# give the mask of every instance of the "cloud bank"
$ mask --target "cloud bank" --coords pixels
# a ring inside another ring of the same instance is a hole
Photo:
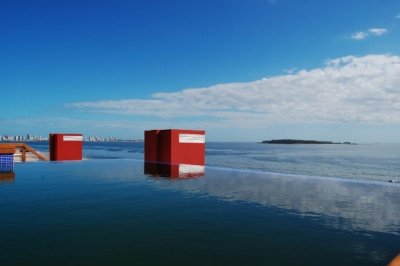
[[[383,28],[371,28],[366,31],[359,31],[352,34],[351,37],[354,40],[361,41],[359,40],[364,40],[371,36],[378,37],[383,35],[387,33],[388,31],[387,29]]]
[[[224,127],[240,126],[253,128],[271,123],[324,123],[328,122],[353,123],[400,123],[400,57],[393,55],[368,55],[363,57],[347,56],[327,61],[323,67],[310,70],[302,70],[295,73],[266,78],[252,82],[220,84],[203,88],[191,88],[176,92],[152,94],[149,99],[137,99],[111,100],[92,102],[79,102],[67,104],[67,108],[72,108],[82,111],[138,116],[146,116],[150,119],[175,119],[185,121],[189,119],[210,123]]]

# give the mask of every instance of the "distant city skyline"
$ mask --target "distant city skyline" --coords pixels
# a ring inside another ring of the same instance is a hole
[[[33,141],[48,141],[49,137],[49,135],[46,136],[29,134],[24,134],[26,135],[0,135],[0,141],[3,142],[14,142]],[[123,139],[113,136],[107,136],[109,137],[101,136],[83,136],[84,141],[91,142],[105,142],[126,141],[143,141],[143,139]]]
[[[284,138],[325,140],[337,142],[347,141],[361,143],[400,143],[400,1],[390,0],[384,2],[372,0],[360,1],[289,1],[285,0],[213,1],[89,1],[16,0],[0,2],[0,39],[2,46],[0,53],[0,135],[24,135],[25,131],[45,136],[52,132],[81,133],[87,136],[112,136],[123,139],[143,139],[143,131],[148,129],[177,128],[205,129],[208,141],[258,141]]]

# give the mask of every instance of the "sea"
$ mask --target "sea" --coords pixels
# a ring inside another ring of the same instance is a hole
[[[206,144],[206,167],[197,173],[180,176],[171,175],[174,169],[149,165],[143,162],[143,142],[84,142],[84,161],[16,163],[13,175],[0,175],[0,265],[385,265],[400,252],[400,144],[320,145],[297,145],[246,143],[224,143],[210,142]],[[47,142],[28,143],[39,151],[48,152]]]
[[[400,144],[360,144],[356,145],[334,144],[301,144],[295,145],[254,143],[248,142],[208,142],[206,146],[206,166],[247,171],[256,171],[274,173],[340,178],[356,180],[367,180],[400,182]],[[144,160],[144,142],[85,142],[83,153],[84,159],[129,159]],[[39,151],[48,152],[48,142],[30,142],[31,146]]]

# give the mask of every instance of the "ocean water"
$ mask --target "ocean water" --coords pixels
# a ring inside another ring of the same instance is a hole
[[[217,265],[386,265],[400,250],[400,182],[386,182],[390,179],[399,180],[399,149],[394,145],[281,145],[266,145],[254,143],[207,143],[207,164],[204,172],[179,178],[172,175],[173,166],[153,167],[143,163],[143,143],[85,143],[84,155],[86,160],[75,162],[54,162],[16,163],[14,175],[0,175],[0,265]],[[31,143],[36,149],[44,151],[48,146],[44,143]]]
[[[400,144],[375,144],[353,145],[290,145],[247,143],[225,143],[211,142],[206,144],[206,166],[224,168],[288,174],[327,177],[334,177],[359,180],[393,181],[400,182]],[[118,143],[101,143],[89,142],[84,144],[84,157],[88,159],[134,159],[143,160],[143,143],[128,142]],[[39,150],[48,151],[47,143],[32,143],[31,145]]]
[[[290,145],[250,143],[212,143],[207,146],[207,163],[214,166],[220,166],[230,168],[235,168],[264,171],[268,172],[327,177],[336,177],[348,179],[373,180],[384,181],[392,180],[400,183],[400,144],[381,144],[359,145]]]

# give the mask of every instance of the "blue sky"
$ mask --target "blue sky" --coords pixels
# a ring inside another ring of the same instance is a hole
[[[240,1],[36,1],[0,0],[0,135],[29,133],[46,135],[51,132],[74,132],[94,135],[142,138],[143,130],[158,128],[183,128],[206,129],[208,140],[223,141],[256,141],[275,138],[298,138],[364,142],[400,142],[400,2],[393,0],[378,1],[264,0]]]

